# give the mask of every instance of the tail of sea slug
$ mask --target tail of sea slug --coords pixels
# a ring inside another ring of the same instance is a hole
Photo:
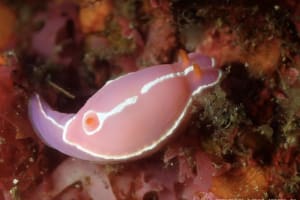
[[[73,114],[68,114],[62,113],[52,110],[48,104],[43,100],[41,99],[39,95],[35,94],[29,101],[28,107],[29,117],[29,118],[34,129],[37,135],[48,145],[54,148],[56,148],[60,145],[58,141],[62,141],[62,136],[65,124],[75,115]]]
[[[67,143],[63,139],[63,134],[66,128],[68,123],[72,122],[76,114],[70,114],[58,112],[52,109],[46,102],[41,99],[39,95],[35,94],[29,101],[28,108],[29,118],[36,133],[47,145],[67,155],[85,160],[95,161],[99,159],[90,155]]]

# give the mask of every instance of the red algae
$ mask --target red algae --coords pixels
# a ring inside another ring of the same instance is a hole
[[[153,1],[144,1],[143,5],[144,15],[149,17],[152,19],[147,24],[146,28],[147,32],[147,36],[144,50],[142,54],[138,60],[139,60],[140,65],[145,66],[169,62],[172,54],[172,49],[176,48],[176,30],[174,24],[174,18],[171,12],[170,1],[162,1],[158,4],[153,5]]]
[[[16,25],[17,21],[15,12],[5,4],[1,3],[0,6],[0,25],[1,23],[0,30],[0,51],[5,50],[11,47],[15,44],[16,40]]]
[[[30,125],[27,117],[26,104],[26,96],[20,89],[16,89],[12,79],[12,72],[16,68],[12,66],[0,66],[0,100],[1,104],[0,111],[0,155],[1,159],[0,166],[0,184],[2,185],[3,193],[8,193],[12,186],[16,194],[18,197],[20,191],[25,191],[32,186],[32,181],[40,176],[39,165],[42,157],[38,156],[39,147],[38,149],[39,143],[34,141],[36,138]]]

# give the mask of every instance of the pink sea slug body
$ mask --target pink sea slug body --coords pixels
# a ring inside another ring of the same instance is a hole
[[[79,111],[75,114],[67,114],[58,112],[51,109],[38,95],[34,95],[29,102],[29,113],[31,121],[38,135],[50,146],[70,156],[86,160],[97,161],[101,163],[110,163],[131,160],[147,156],[155,152],[173,136],[189,117],[193,97],[199,94],[205,89],[211,87],[219,82],[221,75],[219,70],[214,68],[214,59],[195,53],[189,55],[188,59],[172,64],[167,64],[149,67],[139,71],[127,74],[109,82],[91,97]]]

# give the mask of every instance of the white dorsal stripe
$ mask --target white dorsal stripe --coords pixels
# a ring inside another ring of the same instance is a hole
[[[121,112],[127,107],[136,103],[138,98],[138,96],[135,96],[128,98],[116,106],[111,110],[108,112],[97,112],[93,110],[89,110],[85,112],[83,117],[82,120],[82,126],[85,134],[88,135],[92,135],[100,131],[103,126],[103,125],[108,118]],[[92,112],[95,113],[96,113],[99,121],[99,125],[95,130],[91,131],[87,130],[85,126],[85,120],[87,115]]]
[[[180,72],[178,72],[167,74],[158,78],[157,78],[154,80],[150,82],[145,84],[142,88],[140,92],[142,94],[144,94],[148,92],[151,88],[160,83],[166,80],[171,79],[176,77],[185,76],[189,73],[193,71],[193,66],[191,66],[187,67],[184,71]]]
[[[93,135],[99,131],[100,131],[103,126],[105,122],[109,117],[121,112],[124,109],[128,106],[132,105],[136,103],[138,99],[138,96],[134,96],[129,98],[128,98],[113,108],[111,111],[107,112],[97,112],[93,110],[89,110],[85,112],[83,117],[82,120],[82,126],[85,134],[88,135]],[[175,72],[164,75],[150,82],[145,84],[140,91],[140,94],[144,94],[146,93],[152,88],[158,84],[169,79],[175,78],[181,76],[185,76],[189,73],[193,71],[193,66],[188,66],[184,71],[180,72]],[[85,122],[86,116],[91,113],[96,113],[100,122],[98,127],[95,129],[91,131],[86,128]]]

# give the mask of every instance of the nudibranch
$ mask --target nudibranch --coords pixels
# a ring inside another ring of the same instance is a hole
[[[51,147],[56,149],[67,155],[81,159],[106,163],[121,162],[140,158],[151,154],[155,152],[172,137],[190,116],[193,97],[199,94],[205,89],[213,86],[219,82],[222,73],[215,66],[214,59],[197,53],[183,54],[181,61],[171,64],[166,64],[149,67],[141,70],[124,75],[114,80],[109,81],[87,101],[83,107],[75,114],[68,114],[55,111],[44,101],[36,94],[29,101],[29,116],[32,124],[36,132],[45,143]]]

